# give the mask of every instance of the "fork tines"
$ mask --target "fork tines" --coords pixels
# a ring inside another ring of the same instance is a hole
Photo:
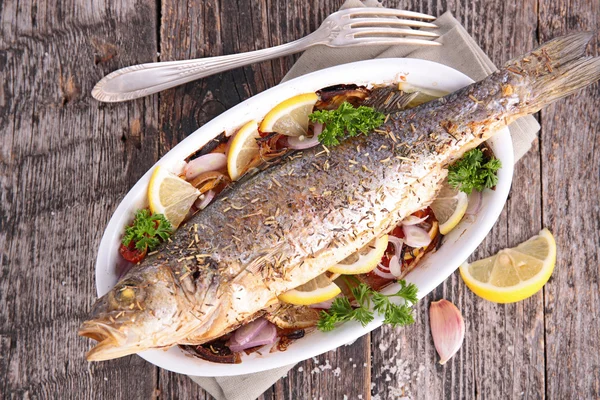
[[[436,24],[418,20],[435,20],[433,16],[421,13],[403,10],[383,8],[355,8],[341,11],[344,22],[343,28],[348,36],[352,38],[354,43],[359,44],[365,43],[384,44],[402,44],[437,45],[441,44],[432,40],[440,36],[436,33],[424,30],[428,28],[437,28]]]
[[[411,20],[395,18],[370,18],[352,17],[351,15],[350,19],[352,27],[368,26],[379,25],[395,25],[411,27],[420,28],[437,28],[436,24],[415,20]]]
[[[435,20],[436,17],[430,15],[417,12],[395,9],[384,8],[370,7],[364,8],[357,8],[349,9],[345,10],[350,17],[357,17],[371,15],[401,17],[417,19],[431,20]]]

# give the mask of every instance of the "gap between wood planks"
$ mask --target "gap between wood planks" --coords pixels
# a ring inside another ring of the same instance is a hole
[[[155,32],[156,34],[155,38],[156,42],[156,54],[157,62],[161,62],[161,43],[162,39],[161,35],[162,25],[162,0],[155,0],[156,20]],[[160,369],[158,366],[154,366],[154,370],[156,377],[155,386],[152,393],[152,398],[156,399],[160,398]],[[157,95],[157,110],[160,112],[161,97],[159,92]],[[157,154],[161,155],[161,145],[160,140],[157,143]]]
[[[548,380],[547,357],[546,334],[546,313],[542,311],[542,324],[544,343],[543,349],[544,353],[544,358],[543,362],[544,370],[544,394],[547,399],[548,397]],[[538,154],[539,158],[539,176],[543,178],[543,172],[544,164],[543,166],[542,148],[543,132],[542,109],[536,115],[540,128],[538,136],[539,145],[538,146],[539,150]],[[537,21],[536,32],[536,36],[538,44],[542,42],[541,33],[540,2],[542,0],[537,0],[536,6],[537,10],[536,17]],[[540,205],[540,226],[544,227],[543,188],[543,184],[540,184],[539,207]],[[546,289],[545,285],[542,289],[542,307],[545,308],[546,300]]]

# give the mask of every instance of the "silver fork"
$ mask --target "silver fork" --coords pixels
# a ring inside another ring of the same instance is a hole
[[[432,40],[440,36],[423,28],[438,28],[434,24],[418,20],[435,20],[433,16],[415,12],[383,8],[354,8],[339,11],[328,16],[317,30],[305,37],[289,43],[270,48],[243,53],[221,56],[188,60],[140,64],[123,68],[109,74],[99,81],[92,90],[92,96],[99,101],[116,102],[134,99],[148,95],[217,73],[253,63],[300,52],[317,44],[333,47],[357,46],[370,44],[395,45],[399,44],[414,45],[440,45]]]

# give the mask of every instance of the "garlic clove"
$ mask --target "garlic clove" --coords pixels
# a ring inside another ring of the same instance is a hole
[[[429,310],[431,331],[435,347],[440,358],[440,364],[445,364],[460,348],[464,340],[465,326],[461,313],[454,304],[444,299],[432,303]]]

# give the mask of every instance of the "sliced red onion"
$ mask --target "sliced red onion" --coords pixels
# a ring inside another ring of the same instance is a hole
[[[244,344],[240,344],[235,341],[235,335],[233,340],[228,345],[231,351],[236,352],[242,351],[249,348],[270,344],[274,343],[277,338],[277,331],[274,325],[268,322],[253,338]]]
[[[307,149],[315,146],[319,144],[318,137],[322,131],[324,125],[320,123],[315,123],[313,127],[313,136],[310,138],[306,138],[305,136],[293,137],[286,137],[288,147],[292,149],[301,150]]]
[[[395,252],[397,255],[401,254],[403,245],[404,245],[404,241],[402,239],[395,237],[397,236],[388,235],[388,241],[394,246]]]
[[[394,276],[394,277],[398,277],[401,276],[402,271],[401,270],[401,264],[400,264],[398,255],[394,255],[390,260],[389,264],[390,274]]]
[[[287,137],[287,143],[289,148],[297,150],[302,150],[314,147],[319,144],[318,136],[316,134],[311,138],[304,138],[303,136],[297,137]]]
[[[241,327],[236,330],[232,341],[239,345],[243,345],[255,338],[266,325],[269,322],[264,318],[259,318]]]
[[[198,199],[194,204],[195,207],[200,210],[204,209],[214,198],[216,193],[212,190],[209,190],[209,191],[201,195]]]
[[[396,279],[396,276],[392,275],[391,273],[382,271],[379,267],[378,267],[373,270],[373,272],[377,275],[385,279],[394,280]]]
[[[405,226],[416,225],[426,220],[429,216],[429,215],[424,216],[426,217],[419,218],[413,215],[410,215],[403,220],[402,219],[401,224]]]
[[[415,225],[402,226],[405,236],[404,240],[407,245],[415,248],[419,248],[427,246],[431,243],[431,238],[426,230]]]
[[[215,171],[225,167],[227,163],[227,158],[225,154],[219,153],[210,153],[192,160],[185,166],[184,170],[185,176],[188,181],[196,177],[205,172],[211,171]]]
[[[384,265],[380,262],[378,264],[378,268],[382,271],[387,273],[388,271],[389,273],[389,268]]]
[[[324,125],[321,123],[314,123],[313,128],[313,136],[314,136],[318,137],[322,132]]]
[[[335,298],[334,296],[334,298],[318,303],[313,304],[309,305],[309,308],[320,309],[330,309]]]
[[[468,205],[467,209],[465,213],[467,215],[474,215],[478,213],[481,211],[482,205],[482,199],[483,195],[482,192],[478,191],[473,191],[468,197]]]
[[[134,264],[123,260],[123,261],[118,263],[116,268],[118,273],[118,280],[122,280],[120,279],[127,274]]]

